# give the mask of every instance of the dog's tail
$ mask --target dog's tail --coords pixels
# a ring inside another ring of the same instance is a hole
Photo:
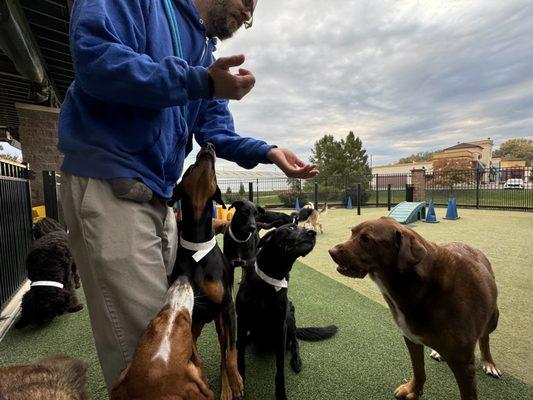
[[[319,213],[322,214],[326,214],[328,210],[328,206],[326,201],[322,209]]]
[[[296,337],[301,340],[308,341],[319,341],[331,338],[337,333],[338,327],[334,325],[332,325],[325,327],[318,327],[296,328]]]

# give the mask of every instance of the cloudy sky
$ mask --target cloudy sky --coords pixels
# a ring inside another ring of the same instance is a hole
[[[217,56],[243,53],[247,56],[246,67],[254,72],[258,82],[253,91],[240,102],[233,102],[231,106],[239,133],[291,148],[307,160],[314,142],[326,133],[341,138],[351,129],[360,136],[375,165],[392,162],[414,152],[443,148],[459,142],[490,137],[498,144],[510,137],[533,137],[533,2],[529,0],[434,0],[363,0],[335,1],[313,0],[258,0],[253,29],[241,31],[233,38],[219,45]]]

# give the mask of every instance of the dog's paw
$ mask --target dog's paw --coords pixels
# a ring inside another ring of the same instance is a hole
[[[413,380],[412,380],[398,387],[395,392],[395,398],[403,400],[415,400],[419,399],[422,394],[422,388],[417,388]]]
[[[298,373],[301,372],[302,368],[302,361],[300,357],[299,356],[297,357],[292,357],[290,361],[291,366],[294,372]]]
[[[493,377],[498,379],[502,376],[502,372],[494,365],[496,364],[486,361],[482,361],[482,368],[485,373],[486,374]]]
[[[443,361],[443,359],[441,355],[437,352],[434,350],[432,350],[430,354],[430,357],[435,360],[439,362]]]
[[[234,372],[236,373],[230,373],[228,374],[231,391],[233,400],[239,400],[243,398],[244,394],[244,382],[241,376],[238,372]]]
[[[72,307],[67,310],[69,313],[73,313],[81,311],[84,307],[84,305],[82,304],[78,304]]]

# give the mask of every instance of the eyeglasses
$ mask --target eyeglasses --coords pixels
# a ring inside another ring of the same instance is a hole
[[[248,29],[252,27],[253,23],[253,14],[258,0],[244,0],[243,2],[245,7],[251,10],[251,14],[252,16],[250,19],[250,20],[244,22],[244,25],[246,29]]]

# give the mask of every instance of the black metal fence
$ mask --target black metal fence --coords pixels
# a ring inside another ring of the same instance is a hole
[[[514,210],[533,210],[533,167],[522,167],[520,168],[492,169],[484,171],[468,170],[459,170],[437,171],[426,174],[426,185],[425,192],[426,202],[432,200],[437,205],[445,206],[450,198],[456,198],[458,206],[466,207]]]
[[[388,175],[319,176],[315,179],[307,180],[280,178],[242,179],[219,179],[218,183],[223,195],[225,202],[230,203],[235,200],[245,198],[252,198],[256,203],[266,207],[294,207],[297,198],[302,205],[310,201],[319,205],[326,202],[331,205],[346,205],[350,198],[354,207],[358,202],[358,187],[361,187],[360,202],[361,206],[386,206],[389,202],[393,205],[406,200],[407,193],[406,188],[411,182],[411,174],[392,174]]]
[[[20,287],[26,278],[25,259],[32,240],[32,221],[31,198],[29,175],[29,170],[27,166],[8,162],[0,161],[0,310],[3,308]]]

